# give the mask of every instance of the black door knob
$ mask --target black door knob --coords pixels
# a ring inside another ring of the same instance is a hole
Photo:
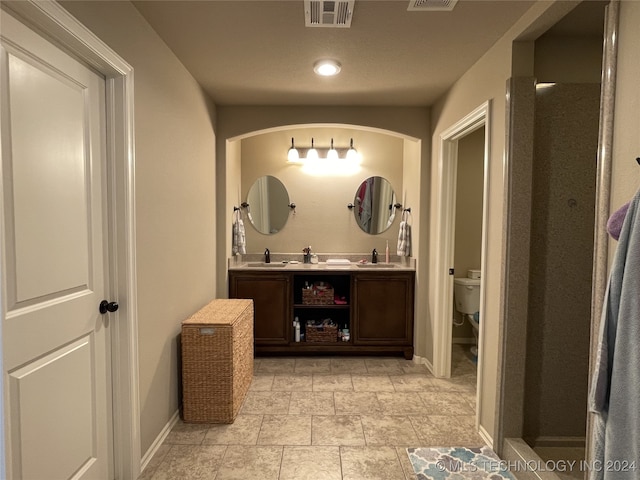
[[[109,302],[106,300],[102,300],[99,306],[99,310],[101,314],[105,314],[108,312],[115,312],[118,310],[119,306],[117,302]]]

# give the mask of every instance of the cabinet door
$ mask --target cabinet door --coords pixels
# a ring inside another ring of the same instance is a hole
[[[289,331],[288,327],[291,319],[290,294],[290,276],[286,275],[261,274],[236,274],[230,271],[230,298],[254,299],[254,340],[256,345],[281,345],[289,343]]]
[[[412,345],[413,335],[414,272],[392,273],[356,274],[354,280],[354,313],[355,319],[354,332],[354,343],[364,345]]]

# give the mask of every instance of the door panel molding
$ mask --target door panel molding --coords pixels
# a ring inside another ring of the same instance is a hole
[[[120,479],[137,478],[140,472],[140,414],[139,395],[136,266],[134,121],[134,69],[109,47],[53,0],[37,1],[1,2],[0,7],[14,14],[27,25],[47,37],[55,40],[57,44],[104,76],[106,85],[106,138],[109,217],[108,221],[110,290],[120,304],[120,310],[111,316],[111,332],[113,395],[115,477]],[[5,438],[0,438],[0,478],[5,478],[4,460]],[[6,298],[1,298],[2,314],[4,324]],[[0,403],[5,397],[5,385],[1,385]],[[0,408],[4,420],[4,405],[0,404]]]
[[[8,373],[9,377],[9,395],[11,399],[12,417],[17,420],[18,428],[14,428],[13,451],[13,476],[17,478],[70,478],[79,472],[86,471],[95,462],[98,451],[96,425],[91,420],[95,414],[97,396],[105,394],[102,387],[93,380],[91,369],[86,367],[99,359],[93,334],[84,336]],[[42,435],[39,427],[51,417],[56,417],[65,428],[58,429],[55,437],[60,440],[52,445]],[[59,465],[59,459],[69,457],[69,451],[72,455],[64,465]],[[45,395],[48,401],[41,401]],[[43,390],[43,384],[49,387]]]

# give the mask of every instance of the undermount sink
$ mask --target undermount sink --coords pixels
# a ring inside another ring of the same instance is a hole
[[[270,268],[279,267],[281,268],[286,266],[286,264],[282,263],[272,263],[257,262],[253,263],[247,263],[246,266],[250,268],[257,268],[255,267],[264,268]]]
[[[365,264],[357,264],[357,267],[362,268],[372,268],[376,269],[383,268],[396,268],[397,266],[396,264],[380,263],[367,263]]]

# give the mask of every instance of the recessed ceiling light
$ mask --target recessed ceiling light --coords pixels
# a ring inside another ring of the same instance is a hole
[[[324,76],[333,76],[338,74],[341,69],[341,65],[337,61],[331,60],[322,60],[314,63],[314,72],[319,75]]]

